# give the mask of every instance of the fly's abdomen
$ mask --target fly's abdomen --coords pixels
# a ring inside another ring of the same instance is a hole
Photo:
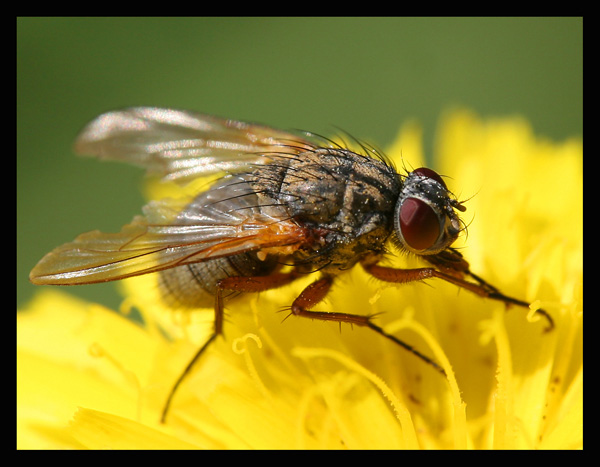
[[[277,258],[273,255],[261,255],[263,260],[259,259],[253,250],[242,253],[227,255],[195,263],[191,263],[163,270],[159,274],[159,284],[164,301],[169,305],[186,308],[214,307],[216,293],[219,281],[228,277],[247,277],[267,275],[275,269]],[[262,207],[254,189],[243,176],[233,176],[222,179],[206,191],[199,194],[177,217],[175,225],[189,226],[193,229],[204,232],[206,245],[217,245],[224,239],[231,239],[245,221],[262,215]],[[236,294],[230,291],[223,291],[224,299]]]
[[[229,277],[240,276],[249,277],[266,275],[273,271],[276,265],[275,258],[268,258],[262,261],[257,258],[256,254],[250,252],[227,257],[220,258],[198,263],[193,263],[164,270],[159,273],[159,286],[163,299],[168,305],[181,308],[194,308],[213,307],[219,280]],[[230,298],[236,293],[229,291],[224,291],[224,298]]]

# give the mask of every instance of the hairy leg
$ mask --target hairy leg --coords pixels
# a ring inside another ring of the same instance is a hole
[[[330,289],[334,279],[330,277],[324,277],[307,286],[294,301],[291,307],[292,314],[296,316],[327,321],[333,321],[366,327],[399,345],[427,363],[444,375],[446,374],[442,367],[430,358],[418,351],[413,347],[394,336],[386,332],[380,327],[374,324],[371,320],[372,316],[357,315],[340,312],[311,311],[311,308],[324,299]]]
[[[482,297],[500,301],[508,305],[514,305],[526,308],[529,308],[529,303],[503,294],[496,288],[489,284],[468,270],[462,271],[478,282],[471,282],[455,275],[446,273],[433,268],[399,269],[380,266],[376,264],[363,264],[363,268],[371,275],[383,281],[395,283],[405,283],[424,280],[430,278],[438,278],[451,283],[461,288],[465,289]],[[539,309],[535,312],[545,317],[548,322],[545,332],[551,331],[554,327],[554,323],[552,318],[544,309]]]

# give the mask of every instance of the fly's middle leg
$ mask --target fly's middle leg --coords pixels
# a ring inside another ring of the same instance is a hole
[[[372,330],[395,343],[424,361],[445,376],[446,374],[443,368],[433,360],[420,352],[410,345],[401,340],[395,336],[384,331],[383,329],[372,322],[371,316],[365,315],[357,315],[340,312],[311,311],[311,308],[323,300],[329,291],[333,282],[333,278],[329,277],[324,277],[307,286],[298,297],[294,301],[291,307],[292,314],[296,316],[327,321],[333,321],[366,327]]]

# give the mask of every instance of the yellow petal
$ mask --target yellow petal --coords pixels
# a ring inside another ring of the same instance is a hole
[[[162,450],[179,450],[198,449],[194,445],[137,422],[118,416],[90,409],[79,409],[75,414],[70,426],[71,435],[88,449],[93,449]]]

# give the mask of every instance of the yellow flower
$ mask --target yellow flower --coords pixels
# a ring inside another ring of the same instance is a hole
[[[379,313],[377,323],[444,366],[448,380],[419,359],[368,329],[295,318],[279,312],[314,278],[308,277],[288,287],[254,296],[248,295],[228,303],[224,339],[219,337],[186,378],[176,394],[166,424],[159,424],[160,412],[173,383],[211,330],[212,310],[183,313],[166,309],[160,302],[152,274],[120,282],[125,295],[121,313],[139,311],[144,326],[98,305],[83,302],[58,289],[43,289],[17,317],[17,442],[18,448],[241,449],[327,448],[364,449],[386,448],[563,449],[583,448],[582,331],[583,266],[582,143],[576,139],[558,144],[536,138],[527,122],[519,118],[482,121],[469,112],[457,111],[443,117],[437,137],[434,167],[447,177],[447,184],[467,206],[468,237],[458,242],[473,271],[509,295],[533,302],[551,313],[557,328],[544,334],[545,323],[537,315],[473,295],[437,281],[397,286],[375,281],[358,268],[341,277],[320,309],[359,314]],[[416,124],[409,124],[387,152],[399,168],[422,166],[421,132]],[[392,261],[398,268],[418,265],[418,260],[399,256]]]

